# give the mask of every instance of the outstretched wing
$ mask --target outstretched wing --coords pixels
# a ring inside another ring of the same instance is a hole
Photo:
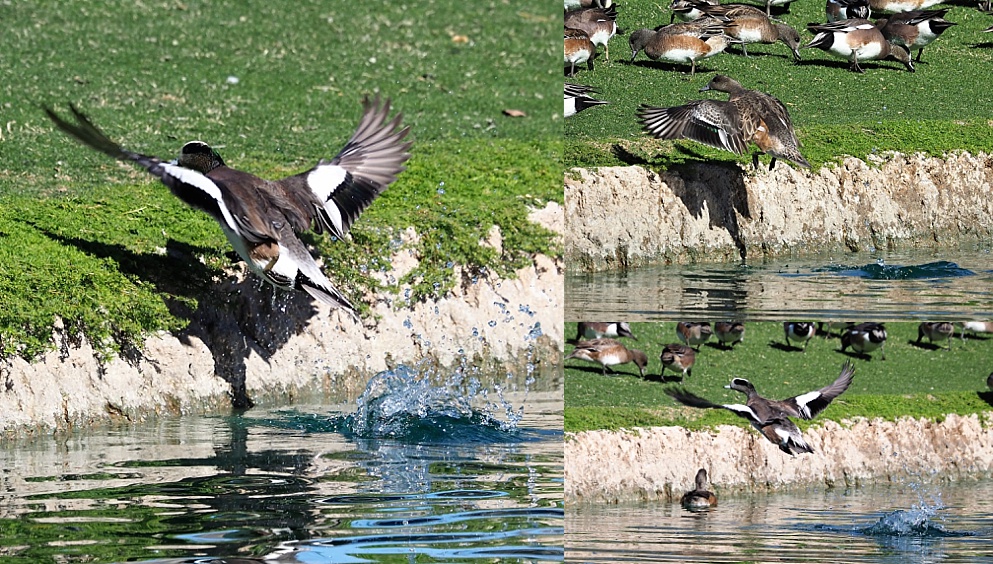
[[[303,173],[286,178],[276,183],[285,193],[285,197],[310,217],[315,231],[321,234],[325,228],[335,237],[342,238],[362,212],[395,181],[410,156],[407,151],[412,143],[403,141],[409,132],[409,126],[401,129],[402,113],[389,120],[390,100],[381,104],[378,96],[371,101],[367,98],[363,100],[364,112],[355,132],[342,150],[330,161],[322,160],[313,168]]]
[[[854,366],[849,360],[843,366],[839,376],[833,383],[819,390],[796,396],[783,401],[784,407],[788,407],[795,412],[790,414],[808,420],[813,418],[822,411],[837,397],[847,390],[853,380],[854,372]]]
[[[681,388],[667,388],[663,391],[668,395],[684,405],[691,407],[702,408],[715,408],[726,409],[739,416],[747,419],[754,424],[761,425],[767,422],[760,419],[756,413],[746,405],[740,404],[718,404],[691,393]]]

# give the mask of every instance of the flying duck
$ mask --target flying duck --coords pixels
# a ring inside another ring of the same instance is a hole
[[[182,201],[211,215],[218,223],[232,246],[255,274],[282,290],[301,289],[316,298],[357,318],[354,308],[345,296],[331,284],[297,234],[312,229],[319,234],[325,232],[342,239],[358,216],[396,179],[409,155],[410,142],[403,142],[410,127],[401,128],[401,113],[389,120],[390,101],[381,104],[378,96],[372,100],[363,99],[364,111],[356,130],[342,150],[331,160],[322,159],[310,170],[272,182],[228,167],[218,153],[203,141],[190,141],[183,146],[177,159],[169,162],[125,149],[110,139],[74,106],[70,108],[76,123],[69,123],[47,107],[43,109],[59,129],[91,148],[121,161],[133,161],[158,178]]]
[[[816,329],[814,323],[808,322],[784,322],[784,327],[785,339],[788,346],[793,346],[791,340],[803,342],[803,348],[804,352],[811,338],[815,337]]]
[[[717,498],[715,494],[706,490],[708,480],[707,471],[702,468],[698,470],[695,479],[695,489],[684,494],[681,499],[681,505],[688,510],[698,510],[712,507],[717,505]]]
[[[564,117],[568,118],[588,108],[609,103],[608,101],[600,100],[593,97],[596,91],[593,87],[589,86],[566,82],[564,85]]]
[[[639,370],[641,376],[644,377],[644,369],[647,365],[647,356],[641,351],[627,348],[621,343],[611,338],[600,338],[578,343],[573,351],[564,358],[569,359],[573,358],[602,365],[602,372],[605,376],[610,367],[631,362],[635,363]]]
[[[626,337],[637,340],[630,329],[630,325],[626,322],[579,322],[577,326],[577,335],[576,340],[593,339],[603,338]]]
[[[679,388],[666,388],[665,393],[684,405],[700,408],[717,408],[726,409],[746,419],[770,441],[777,445],[784,452],[791,455],[814,451],[804,439],[799,429],[789,417],[798,417],[809,421],[826,408],[832,400],[848,389],[854,376],[854,367],[849,360],[843,365],[840,375],[833,383],[821,389],[782,400],[772,400],[761,397],[749,381],[741,378],[734,378],[726,388],[744,393],[747,397],[745,404],[717,404]]]
[[[856,352],[864,355],[875,350],[879,349],[881,353],[881,359],[885,361],[885,352],[883,349],[887,336],[886,330],[882,324],[871,322],[864,322],[848,328],[842,333],[841,340],[841,352],[845,352],[846,348],[850,347]]]
[[[756,144],[762,152],[772,156],[769,168],[773,168],[778,158],[788,160],[804,168],[810,168],[808,161],[802,156],[789,113],[781,101],[768,94],[755,90],[746,89],[735,80],[723,75],[716,75],[701,91],[713,90],[728,93],[729,101],[709,100],[696,100],[685,105],[666,108],[653,107],[642,104],[636,112],[646,132],[660,139],[689,139],[740,155],[745,154],[749,142]],[[758,168],[758,152],[753,157],[753,168]]]

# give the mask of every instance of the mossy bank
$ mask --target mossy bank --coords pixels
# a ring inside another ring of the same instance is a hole
[[[738,260],[821,251],[951,247],[970,242],[989,242],[993,237],[993,160],[988,153],[954,153],[941,158],[893,153],[867,162],[851,157],[813,172],[800,170],[781,164],[770,171],[748,172],[739,164],[699,163],[680,165],[658,173],[639,166],[572,170],[565,174],[566,226],[566,260],[570,270],[595,271],[659,264]]]
[[[315,304],[304,294],[277,294],[242,273],[232,273],[218,282],[214,301],[201,299],[186,328],[175,332],[161,332],[144,340],[143,347],[106,359],[85,338],[73,340],[58,322],[54,331],[55,349],[30,361],[14,355],[0,363],[0,432],[10,434],[57,429],[110,418],[138,419],[158,413],[173,414],[231,409],[231,405],[289,401],[302,394],[324,392],[345,398],[358,396],[370,376],[395,364],[429,361],[441,366],[480,365],[496,374],[515,373],[521,383],[529,373],[537,378],[531,389],[559,389],[563,334],[563,265],[559,258],[536,253],[529,264],[504,277],[483,273],[471,274],[459,265],[453,266],[462,282],[441,299],[400,303],[373,295],[364,297],[374,305],[360,324],[337,312]],[[378,276],[399,276],[417,267],[416,234],[411,228],[391,257],[392,270]],[[561,206],[552,202],[530,216],[550,230],[561,231]],[[499,229],[493,229],[486,245],[501,246],[503,240]]]

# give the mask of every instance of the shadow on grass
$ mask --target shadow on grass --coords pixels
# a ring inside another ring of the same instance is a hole
[[[785,352],[803,352],[806,350],[804,348],[785,343],[785,342],[774,341],[770,341],[768,346],[774,349]]]
[[[847,350],[843,351],[839,349],[836,349],[836,353],[837,352],[846,356],[850,358],[858,359],[868,361],[873,361],[873,356],[867,353],[862,353],[856,352],[852,350]],[[880,360],[885,360],[885,357],[880,357]]]
[[[659,382],[663,384],[678,383],[682,383],[686,380],[680,372],[676,374],[670,375],[661,374],[650,378],[646,377],[648,379]]]
[[[104,243],[54,233],[34,224],[29,224],[41,233],[62,245],[74,247],[83,253],[100,258],[109,258],[117,264],[122,274],[139,279],[154,286],[172,315],[190,323],[175,335],[184,345],[193,345],[193,338],[199,339],[209,350],[213,358],[215,375],[230,383],[232,404],[237,409],[247,409],[255,404],[248,395],[245,381],[247,373],[246,362],[253,352],[267,362],[294,336],[302,332],[310,318],[317,312],[309,295],[302,292],[280,292],[252,276],[235,282],[221,270],[206,266],[197,258],[213,250],[168,240],[165,255],[136,253],[121,245]],[[135,347],[125,358],[134,365],[143,358],[140,351]],[[195,300],[198,306],[192,311],[189,300]],[[218,284],[217,278],[228,278]]]
[[[570,369],[606,377],[619,376],[632,376],[639,379],[641,377],[637,370],[631,373],[630,372],[607,368],[605,372],[602,368],[588,364],[578,365],[580,364],[571,364],[567,367]]]
[[[932,351],[939,350],[950,350],[950,349],[935,343],[919,341],[911,339],[908,339],[907,343],[911,346],[919,349]]]

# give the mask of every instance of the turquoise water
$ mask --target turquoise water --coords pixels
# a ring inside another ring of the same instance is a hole
[[[901,320],[993,320],[993,253],[984,248],[940,252],[924,251],[862,253],[753,261],[747,264],[730,263],[643,267],[626,272],[572,273],[566,276],[566,320],[573,321],[606,318],[630,321],[652,321],[682,316],[714,318],[740,317],[755,320],[781,321],[786,318],[801,318],[815,320],[849,320],[864,317],[863,312],[871,312],[874,319]]]
[[[561,391],[527,393],[459,374],[441,377],[400,366],[373,379],[357,403],[331,407],[319,404],[250,411],[229,416],[168,418],[138,425],[112,426],[5,444],[0,457],[0,562],[106,562],[147,561],[177,563],[268,562],[545,562],[563,560]]]
[[[688,512],[675,503],[569,507],[567,514],[567,561],[581,563],[682,562],[730,563],[734,562],[916,564],[993,562],[993,480],[935,485],[908,483],[848,490],[818,490],[724,498],[717,487],[719,506],[703,512]]]

